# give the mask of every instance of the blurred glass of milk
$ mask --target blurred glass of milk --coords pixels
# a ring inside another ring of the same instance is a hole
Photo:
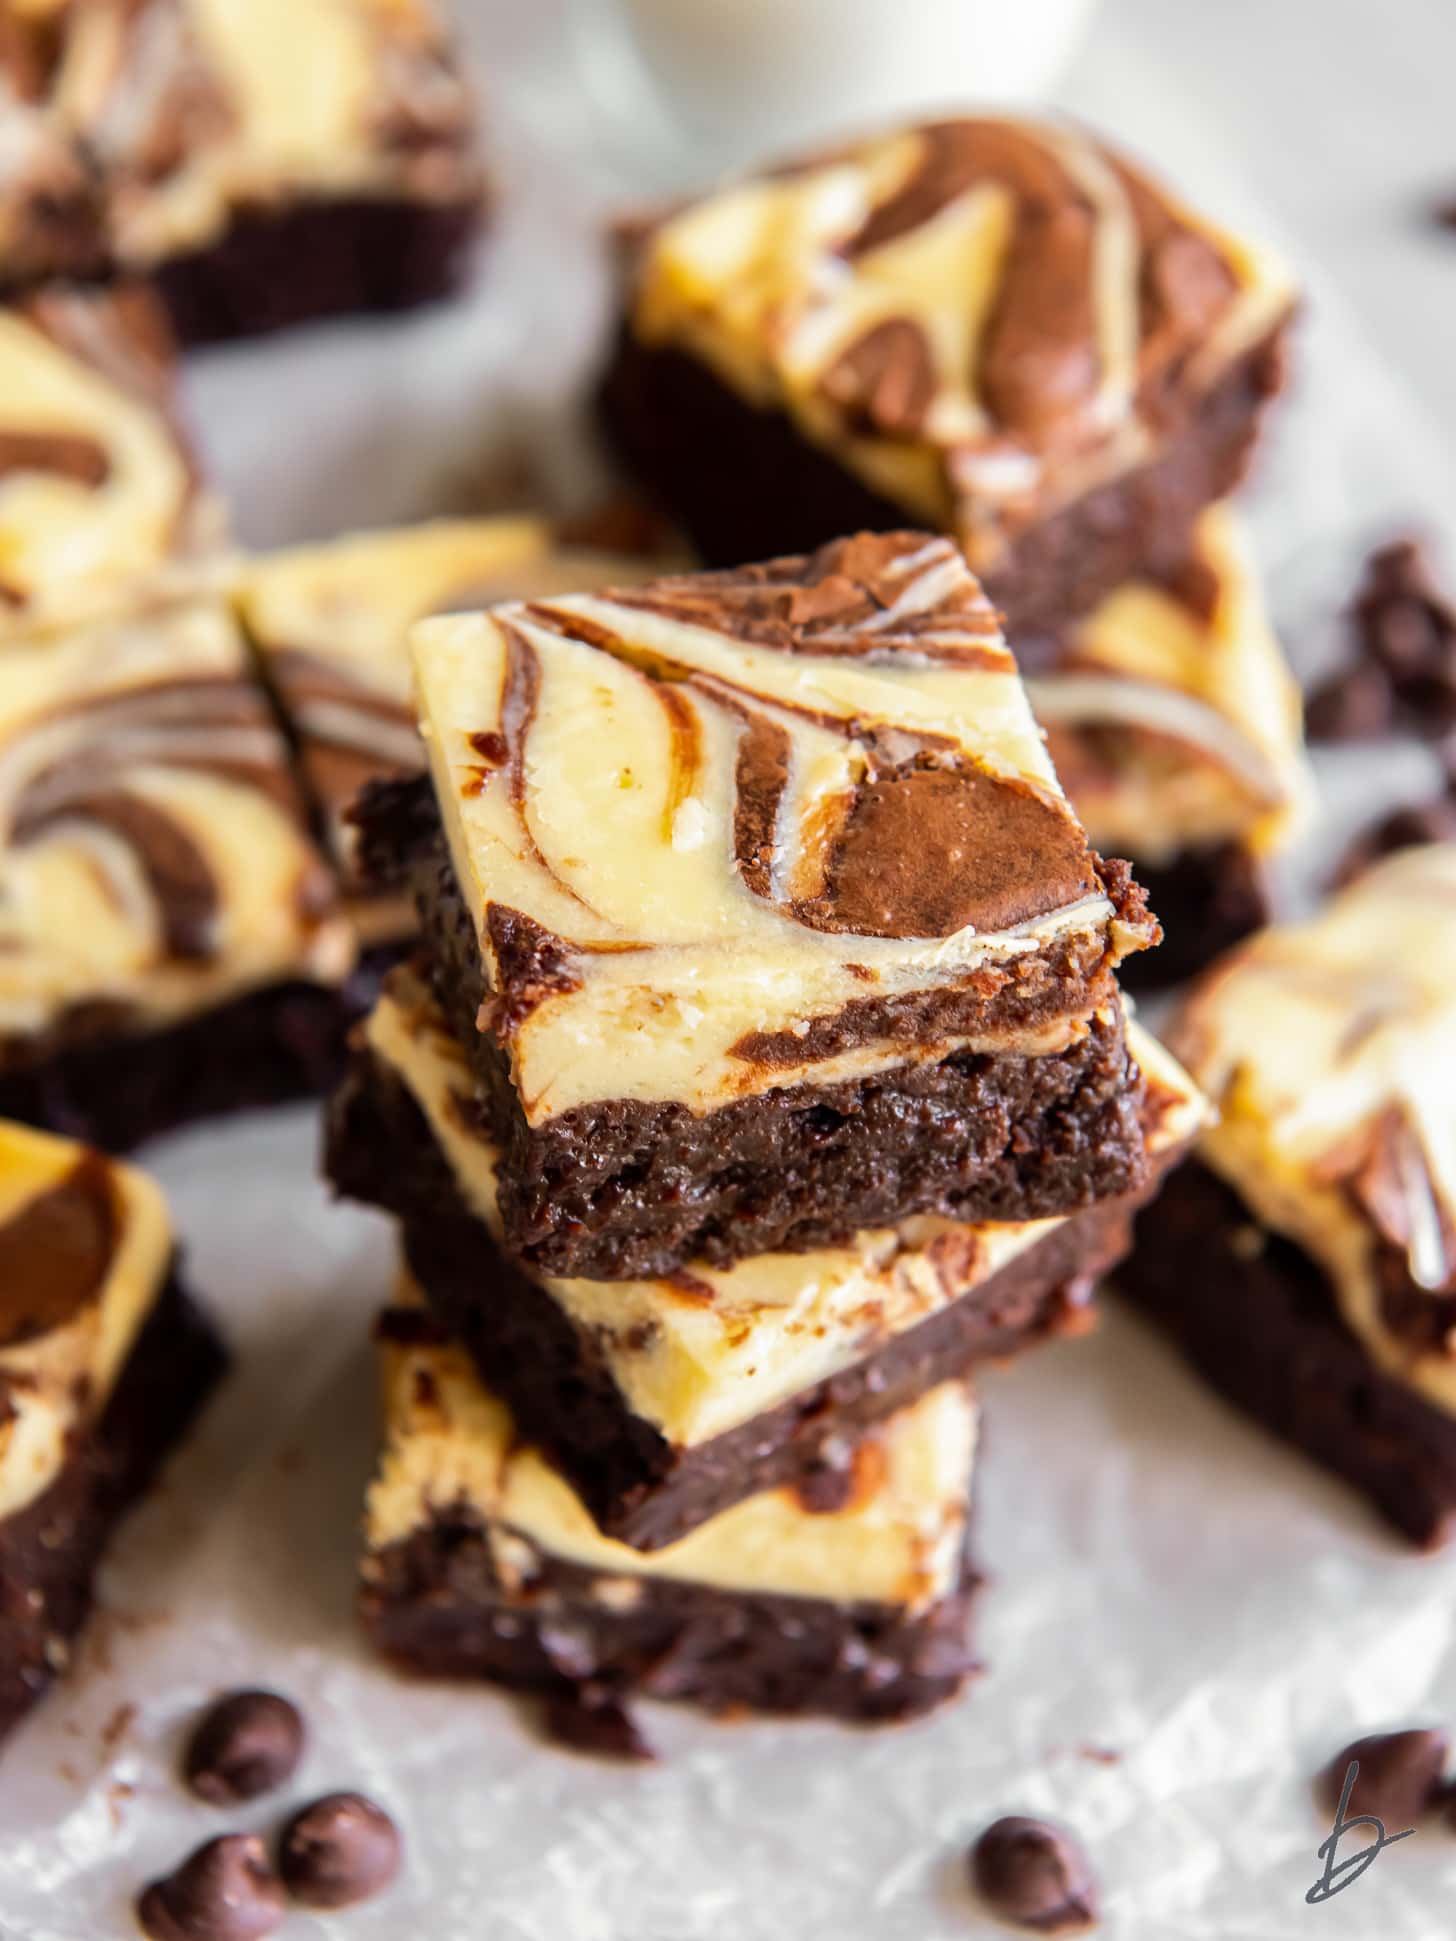
[[[579,60],[607,137],[628,171],[659,186],[685,185],[825,138],[923,110],[1036,100],[1050,92],[1081,38],[1096,0],[574,0]]]

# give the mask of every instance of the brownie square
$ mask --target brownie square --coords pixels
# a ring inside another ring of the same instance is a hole
[[[0,651],[0,1007],[0,1112],[58,1126],[113,1148],[129,1146],[191,1115],[295,1095],[298,1079],[327,1083],[341,1051],[336,992],[352,966],[355,942],[338,908],[334,880],[310,839],[283,743],[228,610],[220,602],[198,600],[92,623]]]
[[[925,525],[954,535],[1017,636],[1084,612],[1128,575],[1182,552],[1194,515],[1243,475],[1263,404],[1281,382],[1281,344],[1294,301],[1287,274],[1271,257],[1198,217],[1100,140],[1068,126],[970,118],[902,128],[732,184],[676,210],[631,240],[621,329],[604,384],[604,423],[619,455],[681,521],[711,564],[811,548],[844,531]]]
[[[188,583],[222,540],[222,511],[201,485],[192,452],[176,412],[172,339],[164,312],[144,289],[119,288],[105,294],[56,290],[0,310],[0,645]]]
[[[1305,923],[1272,928],[1244,944],[1194,988],[1169,1034],[1222,1115],[1198,1143],[1198,1166],[1179,1175],[1139,1222],[1137,1247],[1118,1284],[1158,1319],[1214,1384],[1262,1422],[1362,1489],[1397,1527],[1422,1544],[1445,1541],[1456,1505],[1456,1204],[1446,1063],[1454,1031],[1449,969],[1456,946],[1456,844],[1406,850],[1370,871]]]
[[[372,868],[413,864],[435,984],[472,1061],[503,1150],[502,1207],[508,1248],[544,1271],[612,1278],[665,1271],[697,1253],[717,1263],[763,1250],[817,1246],[919,1210],[969,1218],[1038,1218],[1134,1188],[1143,1169],[1138,1076],[1126,1050],[1114,967],[1159,934],[1125,866],[1095,858],[1058,785],[994,614],[950,541],[904,534],[839,541],[811,557],[425,621],[413,633],[417,690],[445,847],[430,843],[421,807],[387,791],[365,820]]]
[[[62,1672],[91,1606],[94,1570],[117,1522],[145,1489],[219,1380],[227,1359],[214,1333],[184,1292],[175,1272],[171,1231],[163,1201],[148,1179],[67,1142],[0,1123],[0,1602],[0,1739],[5,1738]]]
[[[842,1489],[827,1498],[780,1488],[742,1501],[650,1558],[603,1536],[559,1473],[517,1436],[509,1411],[485,1388],[464,1352],[443,1342],[417,1307],[408,1305],[383,1318],[384,1447],[368,1504],[360,1602],[365,1626],[380,1651],[412,1670],[434,1677],[485,1680],[527,1690],[683,1700],[714,1710],[819,1713],[868,1722],[918,1714],[954,1695],[975,1665],[968,1643],[969,1606],[976,1581],[966,1551],[977,1407],[963,1384],[947,1383],[860,1438]]]
[[[1097,850],[1128,855],[1164,926],[1164,945],[1128,966],[1131,983],[1166,984],[1186,979],[1270,918],[1267,867],[1303,828],[1314,792],[1303,750],[1300,693],[1270,624],[1249,543],[1233,508],[1221,503],[1200,514],[1186,558],[1174,571],[1136,575],[1057,635],[1020,639],[1017,655],[1057,773]]]
[[[408,1265],[432,1310],[513,1413],[522,1433],[549,1455],[605,1533],[643,1550],[660,1548],[757,1490],[793,1485],[828,1489],[844,1474],[854,1436],[980,1360],[1010,1355],[1049,1335],[1090,1327],[1092,1281],[1124,1251],[1138,1193],[1057,1220],[971,1227],[926,1217],[856,1234],[841,1246],[802,1254],[765,1254],[721,1270],[697,1261],[660,1279],[609,1283],[534,1275],[500,1251],[499,1151],[470,1110],[471,1069],[419,977],[404,968],[393,973],[359,1040],[353,1068],[331,1111],[325,1167],[339,1190],[398,1215]],[[1179,1068],[1141,1033],[1135,1050],[1148,1081],[1145,1127],[1153,1177],[1172,1165],[1202,1121],[1202,1104]]]

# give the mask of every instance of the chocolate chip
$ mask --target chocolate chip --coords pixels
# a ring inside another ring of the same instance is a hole
[[[1059,1933],[1092,1925],[1097,1917],[1097,1892],[1089,1864],[1078,1842],[1066,1831],[1029,1817],[1009,1816],[998,1820],[979,1837],[970,1854],[971,1882],[992,1911],[1007,1922],[1043,1933]]]
[[[612,1696],[593,1693],[588,1687],[553,1696],[548,1703],[545,1722],[549,1738],[562,1747],[624,1762],[652,1762],[658,1755],[625,1707]]]
[[[1365,580],[1353,610],[1357,642],[1363,657],[1384,669],[1411,723],[1419,733],[1440,734],[1456,722],[1456,611],[1442,593],[1418,541],[1404,538],[1379,549],[1368,562]]]
[[[1432,209],[1432,217],[1437,225],[1456,230],[1456,197],[1448,197],[1437,202]]]
[[[136,1915],[143,1932],[154,1941],[259,1941],[279,1927],[288,1909],[283,1887],[270,1865],[263,1842],[255,1835],[231,1834],[214,1839],[195,1851],[174,1873],[149,1885],[137,1902]]]
[[[1338,1808],[1347,1770],[1353,1760],[1360,1768],[1346,1810],[1346,1818],[1368,1813],[1382,1820],[1390,1832],[1407,1829],[1439,1800],[1448,1741],[1444,1730],[1429,1728],[1368,1736],[1345,1747],[1321,1774],[1316,1785],[1321,1806],[1332,1815]]]
[[[1351,883],[1376,861],[1401,849],[1433,843],[1456,840],[1456,797],[1446,794],[1423,803],[1395,811],[1356,838],[1337,869],[1333,880],[1336,887]]]
[[[386,1889],[398,1873],[402,1855],[401,1839],[395,1823],[383,1809],[357,1793],[340,1793],[326,1796],[301,1809],[285,1826],[279,1847],[279,1872],[290,1893],[302,1904],[322,1908],[340,1908],[371,1898]]]
[[[1305,725],[1310,740],[1336,742],[1373,739],[1390,731],[1393,721],[1394,697],[1388,673],[1372,660],[1357,664],[1332,677],[1311,693],[1305,707]]]
[[[184,1778],[191,1792],[211,1804],[222,1805],[252,1800],[284,1784],[296,1770],[304,1749],[305,1731],[302,1715],[288,1699],[267,1691],[247,1689],[224,1694],[204,1713],[193,1732],[184,1759]]]

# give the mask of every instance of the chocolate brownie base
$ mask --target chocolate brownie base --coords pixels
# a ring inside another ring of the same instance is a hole
[[[1164,940],[1157,950],[1130,958],[1120,971],[1120,980],[1128,989],[1147,991],[1166,989],[1197,974],[1235,944],[1270,922],[1273,912],[1268,879],[1257,857],[1237,842],[1181,852],[1165,865],[1136,862],[1137,876],[1164,926]]]
[[[473,1355],[488,1386],[505,1400],[524,1434],[560,1468],[604,1532],[643,1551],[663,1547],[739,1500],[764,1489],[820,1478],[842,1460],[844,1442],[983,1358],[1012,1355],[1041,1338],[1087,1325],[1089,1283],[1125,1251],[1136,1199],[1108,1201],[1075,1216],[952,1304],[791,1400],[694,1448],[677,1447],[628,1407],[596,1345],[580,1333],[540,1284],[509,1261],[462,1200],[451,1170],[407,1086],[362,1049],[329,1113],[325,1167],[339,1191],[400,1216],[407,1264],[441,1322]]]
[[[701,362],[677,349],[647,347],[622,330],[600,392],[600,414],[611,446],[635,477],[659,496],[711,566],[813,549],[838,535],[863,530],[897,530],[906,524],[907,510],[872,491],[828,453],[804,439],[786,414],[749,404]],[[1129,578],[1186,559],[1190,529],[1199,510],[1234,489],[1247,469],[1263,407],[1283,384],[1283,326],[1234,362],[1184,423],[1171,428],[1160,456],[1069,503],[1021,534],[1001,563],[981,576],[988,593],[1004,613],[1013,648],[1020,632],[1054,631]]]
[[[65,1669],[71,1645],[91,1609],[94,1570],[115,1525],[146,1489],[175,1444],[182,1438],[227,1367],[226,1353],[210,1325],[188,1298],[174,1272],[141,1333],[99,1424],[73,1447],[59,1476],[37,1500],[0,1524],[0,1740],[11,1730]]]
[[[462,287],[471,272],[472,246],[483,221],[483,203],[477,198],[439,203],[345,197],[239,210],[220,239],[197,251],[158,263],[153,279],[170,312],[179,341],[188,346],[266,334],[330,316],[400,311],[444,299]]]
[[[426,835],[416,784],[372,793],[362,811],[364,867],[380,880],[379,856],[411,857],[431,985],[480,1079],[481,1109],[504,1152],[500,1194],[506,1249],[542,1273],[607,1280],[661,1275],[696,1257],[717,1266],[767,1251],[808,1251],[921,1211],[969,1221],[1017,1221],[1063,1214],[1137,1190],[1148,1171],[1140,1118],[1145,1087],[1126,1046],[1121,1010],[1093,1019],[1086,1034],[1061,1054],[960,1053],[833,1084],[796,1084],[749,1096],[701,1116],[680,1103],[609,1099],[566,1111],[536,1127],[527,1124],[502,1053],[475,1023],[484,1000],[478,947],[440,839]]]
[[[1374,1366],[1339,1315],[1324,1271],[1297,1245],[1260,1227],[1240,1197],[1207,1167],[1193,1162],[1179,1170],[1136,1222],[1134,1250],[1116,1278],[1119,1289],[1158,1323],[1211,1385],[1257,1421],[1359,1489],[1394,1526],[1419,1545],[1437,1547],[1456,1531],[1456,1421]]]
[[[146,1140],[196,1120],[313,1097],[333,1087],[345,1065],[348,1030],[376,996],[382,971],[369,957],[342,991],[301,982],[254,991],[208,1012],[153,1033],[104,1035],[107,1018],[76,1017],[73,1042],[64,1028],[44,1055],[18,1068],[0,1070],[0,1116],[57,1132],[114,1153],[128,1152]]]
[[[360,1604],[364,1625],[377,1649],[404,1667],[430,1677],[483,1680],[549,1695],[608,1694],[690,1702],[721,1713],[734,1710],[825,1715],[863,1722],[886,1722],[921,1714],[954,1696],[978,1665],[969,1647],[970,1609],[979,1580],[967,1560],[958,1589],[921,1612],[792,1596],[736,1595],[666,1579],[641,1578],[641,1594],[626,1609],[611,1609],[586,1595],[596,1574],[550,1558],[527,1589],[507,1594],[497,1574],[491,1546],[479,1520],[466,1511],[450,1514],[366,1560]]]

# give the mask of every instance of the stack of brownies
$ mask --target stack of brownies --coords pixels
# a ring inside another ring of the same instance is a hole
[[[967,1520],[976,1438],[975,1363],[1086,1323],[1092,1281],[1126,1246],[1131,1215],[1202,1121],[1201,1102],[1179,1069],[1126,1019],[1114,972],[1159,935],[1126,865],[1098,859],[1065,800],[994,612],[952,541],[897,532],[835,541],[810,556],[430,619],[413,629],[415,684],[429,776],[375,787],[358,813],[361,865],[379,882],[413,884],[423,932],[418,959],[388,977],[330,1118],[328,1168],[339,1189],[397,1215],[405,1262],[400,1301],[384,1319],[386,1447],[369,1503],[363,1611],[381,1648],[416,1668],[588,1698],[638,1691],[706,1703],[892,1718],[953,1692],[970,1667]]]
[[[612,447],[714,565],[810,549],[843,532],[927,526],[955,537],[1005,619],[1063,781],[1096,846],[1131,858],[1169,937],[1150,973],[1181,978],[1268,915],[1267,863],[1285,847],[1306,797],[1298,696],[1270,630],[1235,516],[1221,502],[1243,475],[1265,401],[1278,389],[1294,290],[1278,262],[1195,213],[1102,142],[1073,127],[1040,120],[963,119],[897,129],[740,180],[632,231],[625,243],[623,314],[602,397]]]

